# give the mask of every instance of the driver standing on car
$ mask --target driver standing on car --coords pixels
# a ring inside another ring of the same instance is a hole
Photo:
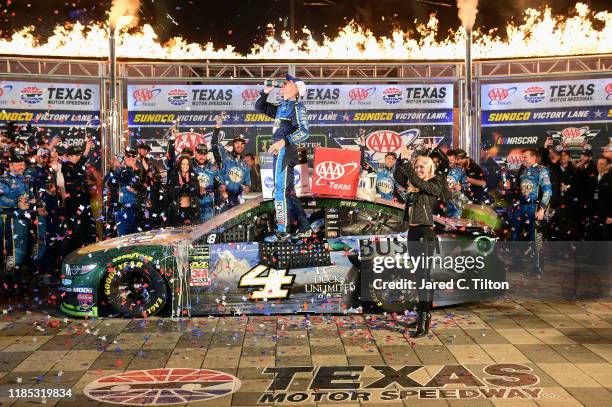
[[[269,242],[283,242],[289,240],[289,214],[295,214],[300,228],[297,237],[310,237],[312,232],[304,210],[296,195],[294,184],[294,168],[298,161],[297,145],[308,139],[309,133],[306,109],[298,97],[304,97],[306,90],[306,83],[288,74],[279,92],[283,99],[279,105],[267,102],[268,95],[272,92],[274,86],[266,86],[261,93],[255,105],[257,111],[275,119],[273,129],[273,142],[269,148],[268,152],[274,154],[274,197],[276,216],[277,230],[275,234],[265,239]]]

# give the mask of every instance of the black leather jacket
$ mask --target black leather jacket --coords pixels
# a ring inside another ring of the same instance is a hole
[[[434,208],[438,203],[438,198],[442,196],[443,186],[444,181],[441,176],[436,176],[429,180],[424,180],[418,177],[412,166],[412,162],[406,161],[398,165],[394,174],[395,179],[405,188],[408,180],[414,187],[419,188],[418,192],[409,193],[406,205],[404,220],[410,225],[434,225],[433,216]]]

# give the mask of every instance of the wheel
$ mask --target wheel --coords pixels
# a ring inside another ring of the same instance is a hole
[[[143,317],[155,315],[166,305],[169,295],[168,287],[165,280],[152,264],[144,263],[125,262],[117,265],[104,276],[102,289],[110,315],[119,315],[127,317]]]

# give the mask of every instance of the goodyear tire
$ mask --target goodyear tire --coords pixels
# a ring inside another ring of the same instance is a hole
[[[142,317],[154,315],[163,309],[168,301],[169,291],[165,280],[152,264],[132,261],[118,263],[109,269],[102,282],[102,292],[110,315],[118,315],[126,317]]]

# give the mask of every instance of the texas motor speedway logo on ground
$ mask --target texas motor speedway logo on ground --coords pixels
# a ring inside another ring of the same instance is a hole
[[[542,394],[542,388],[534,387],[541,381],[529,366],[517,364],[494,364],[480,368],[457,365],[445,365],[437,368],[435,372],[427,372],[424,365],[391,366],[384,365],[368,366],[320,366],[272,367],[264,369],[263,374],[273,374],[274,378],[266,390],[259,398],[258,404],[288,404],[326,402],[342,404],[359,402],[363,403],[409,399],[536,399],[549,396]]]

